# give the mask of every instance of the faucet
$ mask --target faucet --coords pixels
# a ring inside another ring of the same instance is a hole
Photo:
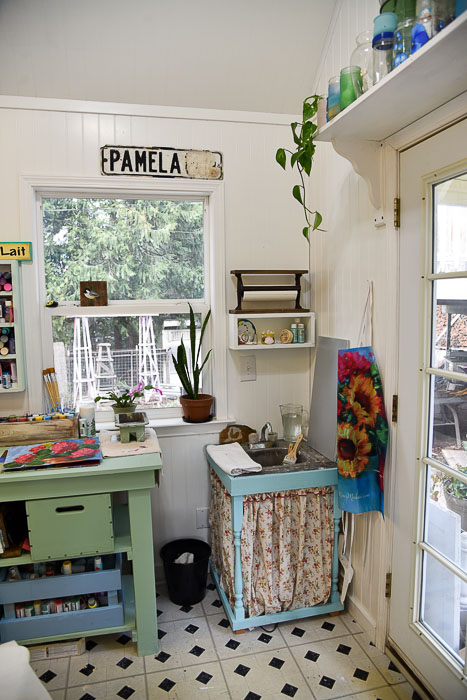
[[[272,426],[270,422],[266,422],[261,429],[259,442],[261,443],[265,443],[266,441],[266,430],[270,433],[274,432],[273,431]]]

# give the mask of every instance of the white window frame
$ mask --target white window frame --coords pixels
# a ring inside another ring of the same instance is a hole
[[[28,386],[30,411],[38,412],[42,410],[43,387],[41,381],[42,369],[53,365],[52,320],[53,315],[68,316],[86,315],[101,316],[128,315],[131,307],[131,315],[167,313],[174,312],[174,305],[183,306],[183,311],[188,311],[188,300],[192,304],[194,311],[204,316],[210,307],[212,315],[205,341],[207,347],[213,347],[209,370],[204,378],[206,390],[216,397],[216,419],[224,420],[227,416],[226,351],[226,318],[225,293],[224,186],[222,181],[139,179],[120,177],[111,181],[101,178],[46,177],[20,177],[20,187],[23,239],[33,241],[33,263],[23,267],[24,310],[26,337],[30,336],[26,346],[26,361],[29,379]],[[107,307],[86,308],[64,303],[54,309],[46,308],[44,254],[43,247],[41,202],[43,197],[69,197],[73,196],[126,198],[197,198],[205,201],[205,299],[132,302],[128,301],[110,301]],[[151,409],[151,418],[180,418],[182,409]],[[112,414],[103,411],[98,414],[98,422],[109,420]],[[38,337],[41,343],[29,341]]]

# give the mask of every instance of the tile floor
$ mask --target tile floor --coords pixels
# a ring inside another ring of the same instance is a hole
[[[324,616],[280,624],[273,632],[257,628],[239,635],[233,633],[227,621],[213,584],[209,583],[206,599],[198,605],[181,607],[171,603],[161,586],[158,590],[159,653],[142,658],[137,656],[136,647],[129,635],[121,634],[87,639],[87,651],[82,656],[32,663],[34,670],[54,700],[100,700],[106,698],[145,700],[178,698],[184,700],[208,699],[257,700],[355,698],[359,700],[401,700],[418,697],[392,662],[373,645],[370,638],[346,612],[337,617]]]

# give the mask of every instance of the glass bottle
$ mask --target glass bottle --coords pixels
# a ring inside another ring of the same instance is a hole
[[[373,34],[372,30],[367,30],[357,35],[356,40],[357,46],[351,54],[350,65],[355,66],[359,66],[361,70],[362,80],[362,89],[365,93],[373,84],[373,59],[372,42]]]
[[[341,69],[340,74],[340,109],[341,111],[347,107],[362,94],[362,79],[360,66],[348,66]]]
[[[375,36],[372,43],[373,49],[373,81],[376,83],[389,74],[392,69],[393,48],[394,40],[394,34],[391,32],[383,32]]]
[[[412,29],[415,23],[415,18],[407,18],[398,24],[394,34],[393,55],[393,68],[395,68],[406,60],[412,52]]]
[[[328,80],[327,118],[328,122],[337,115],[340,111],[340,76],[335,76]]]

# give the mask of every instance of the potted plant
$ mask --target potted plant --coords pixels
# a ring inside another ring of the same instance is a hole
[[[304,99],[302,113],[302,122],[294,122],[290,124],[295,146],[294,152],[288,149],[279,148],[276,153],[276,160],[285,171],[287,160],[286,152],[290,154],[290,164],[292,168],[296,166],[300,176],[301,184],[293,186],[292,195],[303,207],[306,225],[302,230],[303,236],[309,241],[309,230],[324,230],[319,228],[322,221],[322,215],[317,211],[312,211],[306,204],[306,188],[303,172],[310,176],[313,158],[315,151],[314,136],[318,126],[312,121],[318,110],[318,104],[322,97],[315,94]]]
[[[451,476],[445,475],[442,479],[443,488],[446,504],[451,511],[458,513],[461,517],[461,528],[463,531],[467,531],[467,484]],[[467,468],[457,464],[459,472],[467,475]]]
[[[115,414],[130,413],[134,412],[136,409],[136,399],[144,396],[144,391],[152,389],[161,395],[162,393],[160,389],[156,388],[149,384],[145,386],[141,380],[136,387],[132,389],[126,388],[118,393],[112,391],[107,393],[107,395],[95,397],[94,401],[98,402],[102,400],[111,400],[115,402],[111,405]]]
[[[195,316],[191,304],[189,304],[190,312],[190,320],[189,327],[191,358],[191,368],[187,355],[185,346],[182,338],[175,357],[173,357],[174,366],[185,392],[179,399],[183,410],[183,419],[187,422],[195,423],[208,421],[211,417],[211,409],[213,401],[213,395],[199,393],[199,384],[202,371],[212,351],[209,351],[200,365],[200,353],[205,330],[211,314],[211,309],[207,313],[201,328],[198,347],[196,341],[196,327]]]

